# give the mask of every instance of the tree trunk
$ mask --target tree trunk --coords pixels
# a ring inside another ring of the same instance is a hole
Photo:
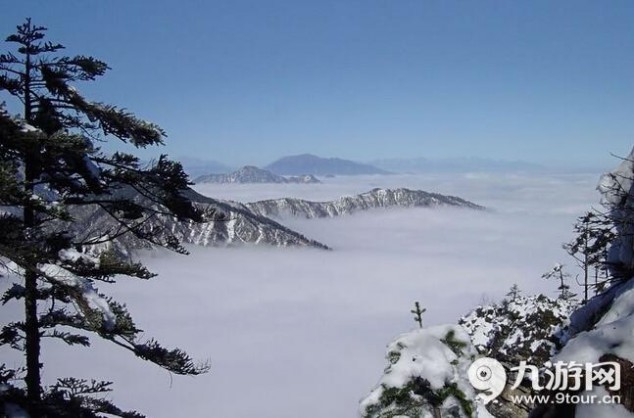
[[[27,260],[27,270],[25,274],[25,323],[26,345],[26,363],[27,371],[26,376],[27,396],[29,403],[29,411],[32,417],[38,417],[37,409],[41,401],[40,350],[40,334],[38,313],[37,309],[38,293],[37,273],[30,269],[37,265],[38,260]],[[24,208],[24,224],[27,231],[35,226],[36,222],[34,210],[30,203],[27,203]],[[33,194],[33,164],[28,157],[25,160],[25,168],[26,190]]]
[[[439,407],[437,406],[433,406],[433,412],[434,418],[442,418],[441,411]]]
[[[37,408],[41,400],[41,384],[40,369],[41,365],[39,361],[40,353],[40,339],[38,318],[37,311],[37,275],[31,271],[25,273],[25,322],[26,344],[26,364],[27,370],[26,377],[27,395],[29,403],[29,411],[32,417],[37,417]]]
[[[29,412],[32,417],[39,417],[39,407],[41,402],[40,345],[40,334],[37,307],[38,294],[37,281],[37,274],[29,269],[36,264],[38,260],[28,260],[29,267],[25,273],[25,321],[26,347],[26,364],[27,370],[26,375],[27,397],[29,405]],[[31,72],[32,68],[31,57],[27,52],[25,66],[24,115],[27,123],[32,124]],[[25,189],[29,194],[33,194],[34,190],[35,168],[33,161],[29,154],[38,152],[38,150],[28,150],[24,163]],[[35,226],[36,222],[34,209],[31,203],[27,202],[24,207],[24,225],[27,232]]]
[[[26,376],[27,396],[29,404],[29,410],[31,417],[38,417],[37,409],[41,401],[41,380],[40,371],[41,365],[39,360],[40,354],[40,335],[37,305],[38,297],[37,274],[33,271],[27,268],[25,275],[25,323],[26,345],[26,365],[27,371]],[[34,209],[28,203],[24,209],[24,222],[27,230],[35,225]],[[30,178],[30,164],[26,163],[25,178]],[[33,191],[32,179],[27,182],[27,190]],[[37,260],[28,260],[27,262],[32,268],[37,262]]]
[[[38,417],[37,409],[41,401],[40,351],[40,333],[37,306],[38,297],[37,274],[28,268],[25,274],[25,323],[26,345],[26,364],[27,370],[26,377],[27,395],[29,403],[29,411],[32,417]],[[27,203],[24,209],[24,224],[27,229],[35,227],[35,217],[33,208]],[[32,163],[25,161],[25,169],[26,187],[32,194],[33,190],[32,182],[33,180],[32,169]],[[38,260],[28,260],[29,267],[35,266]]]

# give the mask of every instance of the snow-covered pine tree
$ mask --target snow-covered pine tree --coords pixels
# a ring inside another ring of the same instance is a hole
[[[0,333],[0,343],[24,351],[26,358],[24,384],[6,385],[20,374],[0,366],[0,403],[28,411],[31,417],[99,416],[103,413],[121,416],[140,416],[135,413],[125,413],[106,400],[89,396],[109,390],[109,382],[89,382],[70,378],[62,379],[52,387],[43,387],[40,371],[41,367],[40,343],[42,338],[58,338],[69,344],[89,345],[89,335],[96,335],[176,374],[195,375],[209,370],[205,364],[198,365],[181,349],[166,349],[153,339],[144,340],[125,306],[100,293],[95,283],[112,283],[118,274],[147,280],[155,275],[140,264],[121,257],[112,250],[112,241],[123,234],[130,234],[159,246],[180,252],[186,252],[176,238],[167,231],[145,228],[146,222],[156,215],[168,215],[180,220],[201,221],[202,215],[181,193],[190,183],[180,164],[161,156],[156,162],[143,166],[137,157],[127,153],[107,154],[98,147],[99,142],[116,139],[140,148],[162,144],[166,133],[157,125],[143,121],[121,108],[88,100],[75,87],[76,83],[95,80],[109,69],[105,63],[92,57],[60,55],[64,46],[45,41],[46,28],[34,26],[28,18],[6,41],[17,48],[0,56],[0,92],[13,103],[22,103],[22,114],[10,116],[3,105],[0,109],[0,261],[17,281],[3,294],[2,303],[24,303],[24,320],[4,325]],[[73,214],[104,210],[116,221],[116,227],[95,226],[78,230]]]

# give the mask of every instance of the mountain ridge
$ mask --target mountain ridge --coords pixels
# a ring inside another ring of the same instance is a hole
[[[418,190],[411,190],[406,188],[388,189],[375,188],[371,191],[353,196],[344,196],[332,201],[320,202],[291,198],[272,199],[242,204],[252,212],[268,217],[281,218],[287,216],[313,218],[333,217],[351,214],[359,211],[377,208],[402,207],[427,207],[448,206],[461,207],[482,210],[486,208],[456,196],[450,196]]]
[[[245,184],[254,183],[276,183],[280,184],[293,183],[301,183],[305,184],[314,183],[321,183],[317,178],[309,174],[305,174],[297,176],[285,177],[257,167],[255,166],[247,165],[233,172],[224,174],[209,174],[200,176],[194,179],[194,183],[214,183],[218,184],[233,183]]]
[[[481,210],[486,208],[457,197],[406,189],[376,189],[354,196],[345,196],[329,202],[314,202],[293,198],[272,199],[248,203],[220,200],[205,196],[189,188],[181,191],[203,215],[203,222],[182,221],[165,214],[166,210],[130,188],[124,192],[129,199],[150,208],[154,214],[146,219],[139,220],[140,230],[153,236],[159,241],[168,239],[171,234],[182,243],[203,246],[229,246],[237,244],[262,244],[280,247],[309,247],[323,249],[330,249],[327,245],[307,237],[275,220],[289,215],[308,219],[341,216],[378,208],[403,207],[427,207],[450,206]],[[136,250],[154,248],[153,244],[138,238],[130,232],[118,234],[121,228],[103,208],[86,205],[76,210],[72,215],[77,221],[65,226],[78,235],[87,237],[113,234],[119,236],[105,248],[94,246],[93,251],[113,250],[121,256],[130,257]]]
[[[156,213],[151,217],[140,222],[141,231],[150,232],[159,240],[166,239],[170,234],[176,237],[181,243],[205,246],[228,246],[238,244],[266,244],[279,247],[310,247],[322,249],[330,249],[327,245],[311,239],[271,219],[253,212],[237,203],[213,199],[200,194],[189,188],[181,191],[203,215],[203,222],[181,221],[171,216],[160,214],[165,212],[163,208],[137,194],[133,194],[131,199],[150,207]],[[97,206],[86,205],[72,213],[76,221],[65,226],[79,236],[101,236],[119,231],[120,227],[105,210]],[[99,251],[111,249],[121,256],[128,257],[136,250],[154,248],[153,243],[140,239],[130,232],[125,232],[108,244],[109,248],[96,247],[92,250]]]

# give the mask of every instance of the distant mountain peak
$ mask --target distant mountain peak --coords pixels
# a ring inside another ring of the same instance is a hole
[[[321,157],[311,154],[300,154],[292,156],[285,156],[266,166],[265,169],[280,175],[299,175],[308,173],[314,175],[349,175],[372,174],[389,174],[389,172],[370,165],[333,157],[327,158]]]

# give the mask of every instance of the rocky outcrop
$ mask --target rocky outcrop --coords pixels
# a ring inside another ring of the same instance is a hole
[[[503,299],[502,303],[480,306],[459,320],[459,324],[465,327],[479,353],[486,356],[495,358],[499,361],[516,365],[523,360],[531,364],[541,365],[547,361],[561,348],[562,338],[569,324],[569,317],[579,304],[577,300],[552,299],[542,295],[525,296],[517,295],[512,298]]]

